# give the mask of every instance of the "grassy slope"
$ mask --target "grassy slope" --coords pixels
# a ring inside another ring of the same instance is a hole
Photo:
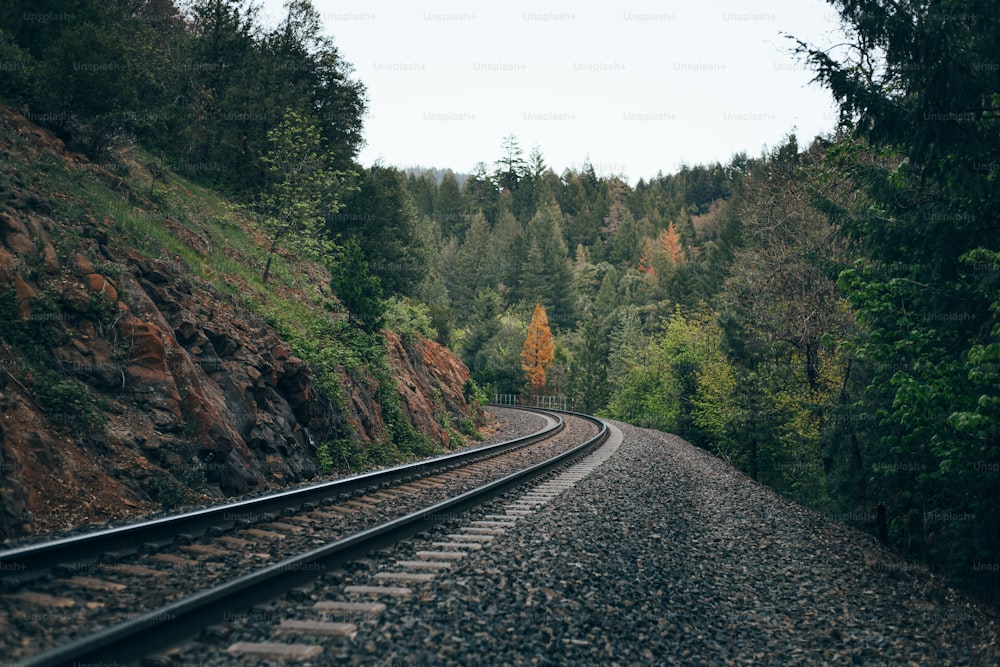
[[[317,386],[340,412],[346,410],[346,395],[342,380],[343,371],[353,380],[375,386],[389,430],[386,437],[362,450],[348,442],[353,434],[345,431],[320,456],[340,470],[356,470],[432,453],[441,449],[414,430],[400,413],[383,342],[348,325],[342,306],[329,289],[329,274],[321,264],[281,253],[273,261],[267,285],[261,281],[268,243],[253,213],[215,192],[171,173],[154,157],[140,148],[121,149],[106,165],[94,165],[78,155],[66,153],[59,142],[1,107],[0,111],[9,121],[0,125],[0,175],[40,195],[55,219],[101,221],[122,248],[151,258],[182,261],[193,275],[211,284],[235,303],[264,317],[309,365]],[[71,257],[77,245],[71,225],[57,231],[54,241],[61,259]],[[97,266],[113,276],[113,268]]]

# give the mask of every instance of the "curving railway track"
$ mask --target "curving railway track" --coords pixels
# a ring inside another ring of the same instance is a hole
[[[371,553],[462,515],[466,511],[560,468],[604,443],[608,435],[606,424],[588,416],[535,410],[547,419],[546,427],[528,436],[413,464],[157,520],[0,551],[0,662],[37,666],[124,663],[162,652],[200,635],[228,636],[234,619],[249,619],[278,598],[302,596],[320,581],[340,582],[346,569]],[[427,579],[448,560],[498,534],[505,519],[495,517],[440,542],[430,552],[438,556],[410,561],[412,570],[395,575],[397,584]],[[352,622],[287,618],[276,624],[276,634],[342,636],[351,634]],[[318,645],[259,642],[244,647],[248,655],[306,660]],[[328,602],[334,606],[320,610],[323,614],[363,616],[378,612],[379,602]],[[376,580],[371,596],[402,594],[407,588]]]

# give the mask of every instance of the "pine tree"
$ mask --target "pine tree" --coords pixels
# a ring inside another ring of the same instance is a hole
[[[546,370],[554,357],[554,340],[548,324],[548,319],[545,309],[540,303],[536,303],[529,326],[528,334],[521,352],[522,367],[528,376],[532,394],[537,396],[543,392],[546,384]]]
[[[507,289],[516,292],[520,287],[522,267],[526,259],[527,252],[524,227],[510,211],[506,210],[500,213],[493,230],[493,244],[492,251],[486,256],[480,259],[488,266],[488,272],[494,284],[501,285]]]
[[[637,268],[639,272],[652,277],[656,275],[654,259],[658,253],[657,241],[652,238],[647,238],[644,243],[643,251],[641,255]]]
[[[503,139],[503,157],[495,163],[497,168],[494,174],[494,180],[502,191],[508,191],[512,193],[516,191],[520,182],[529,172],[529,166],[522,157],[523,153],[515,135],[509,135]]]
[[[441,226],[443,234],[447,236],[456,236],[460,238],[464,235],[469,224],[469,217],[465,212],[465,207],[457,179],[453,171],[449,169],[445,173],[437,192],[434,202],[434,214]]]
[[[608,397],[607,369],[608,339],[601,319],[595,315],[591,315],[583,322],[577,335],[578,344],[574,352],[571,370],[571,383],[573,394],[578,400],[578,409],[585,413],[592,414],[605,407]]]
[[[479,161],[465,182],[463,190],[467,211],[482,211],[491,225],[496,222],[499,211],[499,193],[496,184],[488,172],[485,163]]]
[[[356,239],[350,238],[341,249],[339,261],[332,267],[331,285],[335,293],[347,309],[350,321],[359,325],[368,332],[377,331],[384,309],[380,279],[371,273],[360,246]]]
[[[546,304],[554,316],[557,328],[571,328],[575,319],[575,298],[572,291],[572,266],[562,231],[562,213],[554,200],[542,206],[528,224],[526,241],[527,253],[521,276],[521,300]]]
[[[452,304],[459,321],[464,321],[472,310],[476,296],[481,290],[495,287],[495,283],[490,285],[489,266],[485,260],[493,251],[492,247],[493,243],[489,226],[482,213],[476,213],[462,243],[457,246],[450,258],[450,269],[445,275]]]

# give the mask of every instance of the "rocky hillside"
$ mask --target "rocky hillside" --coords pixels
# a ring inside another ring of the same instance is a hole
[[[264,243],[250,216],[211,193],[173,176],[152,158],[137,151],[121,152],[100,166],[65,150],[61,142],[11,109],[0,107],[0,500],[0,537],[6,538],[150,512],[188,502],[201,502],[308,480],[329,469],[352,470],[453,446],[461,431],[473,432],[483,413],[465,395],[469,372],[447,349],[418,335],[369,337],[352,328],[330,290],[324,268],[281,257],[273,281],[265,286],[258,279]]]

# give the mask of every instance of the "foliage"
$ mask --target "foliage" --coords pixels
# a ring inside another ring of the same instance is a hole
[[[394,295],[385,302],[382,323],[385,329],[396,332],[405,337],[420,335],[429,339],[436,339],[437,333],[432,327],[430,313],[428,307],[420,302],[399,297]]]
[[[339,250],[339,256],[331,268],[331,286],[334,292],[348,310],[350,321],[357,324],[367,332],[375,332],[383,325],[382,320],[386,307],[382,299],[381,280],[371,273],[356,239],[352,238],[347,240]]]
[[[4,52],[4,72],[0,74],[0,95],[27,103],[31,115],[77,149],[103,161],[115,161],[116,150],[136,137],[160,151],[174,169],[198,181],[248,197],[268,185],[263,159],[268,150],[267,133],[281,120],[278,116],[285,108],[316,121],[325,142],[335,155],[332,170],[348,170],[361,142],[361,123],[366,103],[364,87],[351,77],[351,66],[342,59],[332,41],[324,37],[320,17],[309,0],[292,0],[285,5],[287,14],[276,27],[262,26],[258,7],[245,0],[194,0],[183,5],[167,0],[149,2],[74,0],[70,7],[57,0],[9,0],[0,9],[0,52]],[[74,20],[39,20],[35,17],[69,15]]]
[[[357,173],[356,186],[343,196],[343,208],[329,208],[324,215],[327,234],[332,238],[339,236],[355,240],[363,252],[369,271],[379,279],[383,290],[388,295],[415,297],[430,264],[432,249],[421,219],[417,216],[412,197],[407,189],[404,174],[397,169],[376,164]]]
[[[472,409],[476,410],[488,404],[491,400],[490,393],[487,388],[480,386],[474,379],[469,378],[463,386],[463,394]]]
[[[857,373],[862,382],[853,402],[875,422],[852,430],[853,451],[843,476],[857,495],[846,502],[883,502],[889,517],[891,543],[966,582],[985,586],[994,602],[1000,598],[1000,576],[976,570],[976,563],[1000,560],[1000,513],[994,500],[1000,492],[1000,449],[992,417],[997,393],[992,363],[997,332],[996,294],[1000,279],[992,266],[998,241],[990,223],[1000,206],[995,165],[1000,151],[1000,69],[983,63],[994,63],[1000,23],[992,8],[971,0],[954,0],[940,5],[916,0],[893,4],[892,10],[873,0],[834,3],[849,37],[849,48],[831,53],[800,42],[799,49],[838,101],[846,136],[830,157],[863,196],[822,202],[865,259],[841,276],[840,283],[865,330],[857,342]]]
[[[269,151],[262,161],[269,177],[269,186],[261,198],[261,207],[265,214],[263,226],[271,238],[261,282],[267,282],[273,256],[280,242],[312,258],[320,258],[332,249],[325,237],[322,226],[324,211],[336,212],[340,205],[338,194],[347,173],[329,169],[332,158],[325,153],[318,129],[292,110],[287,108],[280,124],[268,133]]]
[[[64,379],[52,370],[42,370],[37,373],[33,388],[35,398],[44,410],[49,421],[67,431],[88,434],[96,432],[103,424],[103,419],[96,403],[86,385],[76,380]]]
[[[540,395],[544,392],[546,384],[546,369],[553,360],[555,352],[553,339],[544,307],[536,303],[529,325],[526,339],[521,351],[521,359],[522,367],[527,375],[531,389],[532,395]]]

